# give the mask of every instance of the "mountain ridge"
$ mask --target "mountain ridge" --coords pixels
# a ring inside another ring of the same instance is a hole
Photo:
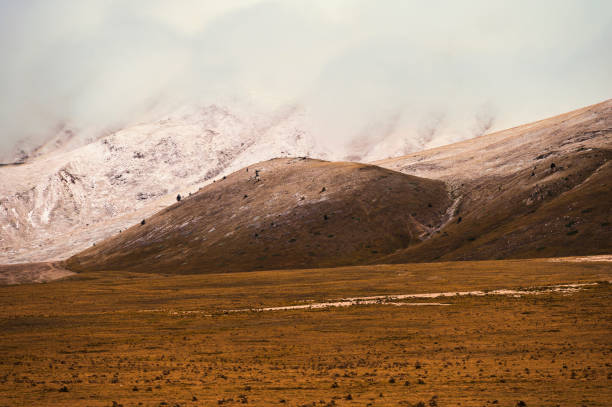
[[[266,160],[280,155],[307,156],[317,150],[323,159],[327,154],[302,127],[299,109],[289,109],[258,123],[243,119],[226,108],[213,105],[202,109],[188,109],[154,123],[136,125],[69,152],[42,155],[32,162],[0,168],[4,182],[0,186],[0,264],[60,260],[118,233],[172,204],[178,192],[186,196],[211,182],[252,163],[259,158]],[[612,149],[612,99],[581,109],[460,142],[399,157],[376,161],[372,164],[410,175],[445,182],[451,202],[446,225],[427,231],[428,240],[434,240],[442,228],[448,228],[461,217],[464,229],[472,214],[501,211],[500,197],[517,205],[508,213],[523,214],[526,206],[531,210],[567,191],[560,189],[575,188],[579,179],[586,179],[598,160],[609,160],[607,150]],[[465,238],[472,239],[502,227],[512,217],[503,215],[483,231],[476,222]],[[432,260],[439,255],[417,255],[412,247],[409,255],[390,256],[389,261],[415,261]],[[533,256],[558,255],[560,250],[541,245],[528,251]],[[591,223],[608,224],[609,220],[602,208]],[[594,253],[578,251],[571,254],[601,254],[608,247],[599,242]],[[457,241],[451,245],[454,251],[471,245]],[[609,191],[599,191],[601,202],[609,201]],[[555,175],[562,174],[569,180],[561,187]],[[589,152],[597,156],[590,157],[586,166],[580,164]],[[515,186],[513,191],[499,189],[506,184]],[[437,251],[449,249],[446,245],[438,245]],[[548,167],[552,164],[559,166],[551,172]],[[602,236],[608,236],[608,229],[604,228]],[[465,254],[457,253],[457,258],[466,258]],[[527,181],[512,181],[521,176]],[[590,226],[591,233],[600,233]],[[560,163],[568,157],[567,165]]]

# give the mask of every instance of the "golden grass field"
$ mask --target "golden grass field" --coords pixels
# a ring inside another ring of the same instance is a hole
[[[554,262],[542,260],[523,260],[437,263],[198,275],[164,275],[118,272],[89,272],[51,283],[0,287],[0,406],[210,406],[214,405],[343,406],[609,406],[612,399],[612,315],[611,298],[612,262]],[[404,302],[444,302],[447,306],[398,306],[377,304],[315,310],[227,313],[222,310],[278,306],[359,296],[529,287],[581,282],[601,282],[572,294],[551,293],[525,296],[469,296],[411,300]]]

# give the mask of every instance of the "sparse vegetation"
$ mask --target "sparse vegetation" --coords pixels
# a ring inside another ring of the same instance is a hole
[[[256,175],[265,174],[266,181],[254,186],[252,172],[238,171],[228,176],[226,181],[208,185],[192,197],[151,216],[141,227],[127,229],[119,235],[99,242],[93,250],[87,250],[67,261],[68,268],[81,271],[88,270],[118,269],[178,273],[216,273],[220,266],[227,272],[260,269],[333,266],[370,263],[375,259],[417,243],[422,232],[422,225],[439,225],[445,218],[445,212],[451,201],[443,182],[423,179],[394,172],[378,167],[354,163],[334,163],[317,160],[275,159],[258,164]],[[367,250],[363,245],[376,240],[375,250]],[[431,202],[432,210],[424,209]]]
[[[423,307],[367,305],[333,309],[231,314],[221,311],[256,306],[303,305],[304,301],[391,293],[434,292],[525,287],[570,282],[609,280],[612,274],[609,263],[557,263],[534,261],[470,262],[351,267],[337,269],[274,271],[209,275],[167,276],[122,272],[83,273],[68,280],[39,285],[26,285],[0,288],[0,405],[21,406],[44,405],[132,406],[261,405],[351,405],[436,406],[459,405],[469,407],[488,405],[515,406],[521,400],[526,406],[557,405],[607,406],[612,372],[610,361],[611,286],[605,282],[569,296],[551,293],[527,297],[450,297],[442,300],[452,305]]]

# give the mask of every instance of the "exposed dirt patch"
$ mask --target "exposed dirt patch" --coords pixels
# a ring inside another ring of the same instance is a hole
[[[598,255],[596,256],[580,256],[568,257],[552,258],[548,261],[555,262],[612,262],[612,255]]]
[[[0,285],[9,285],[29,283],[41,283],[55,280],[67,277],[75,274],[74,272],[64,269],[57,263],[46,262],[48,263],[32,263],[26,264],[0,265]]]

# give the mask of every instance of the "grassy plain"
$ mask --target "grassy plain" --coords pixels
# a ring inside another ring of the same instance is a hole
[[[518,406],[607,406],[612,398],[612,310],[611,263],[575,263],[540,260],[515,260],[388,265],[326,269],[195,275],[167,275],[118,272],[89,272],[51,283],[0,287],[0,406],[142,406],[263,405],[296,406],[308,405],[375,406]],[[408,302],[445,302],[448,306],[397,306],[376,304],[318,310],[228,313],[222,310],[288,305],[358,296],[512,288],[601,281],[571,295],[555,293],[519,297],[491,296],[452,297]]]

